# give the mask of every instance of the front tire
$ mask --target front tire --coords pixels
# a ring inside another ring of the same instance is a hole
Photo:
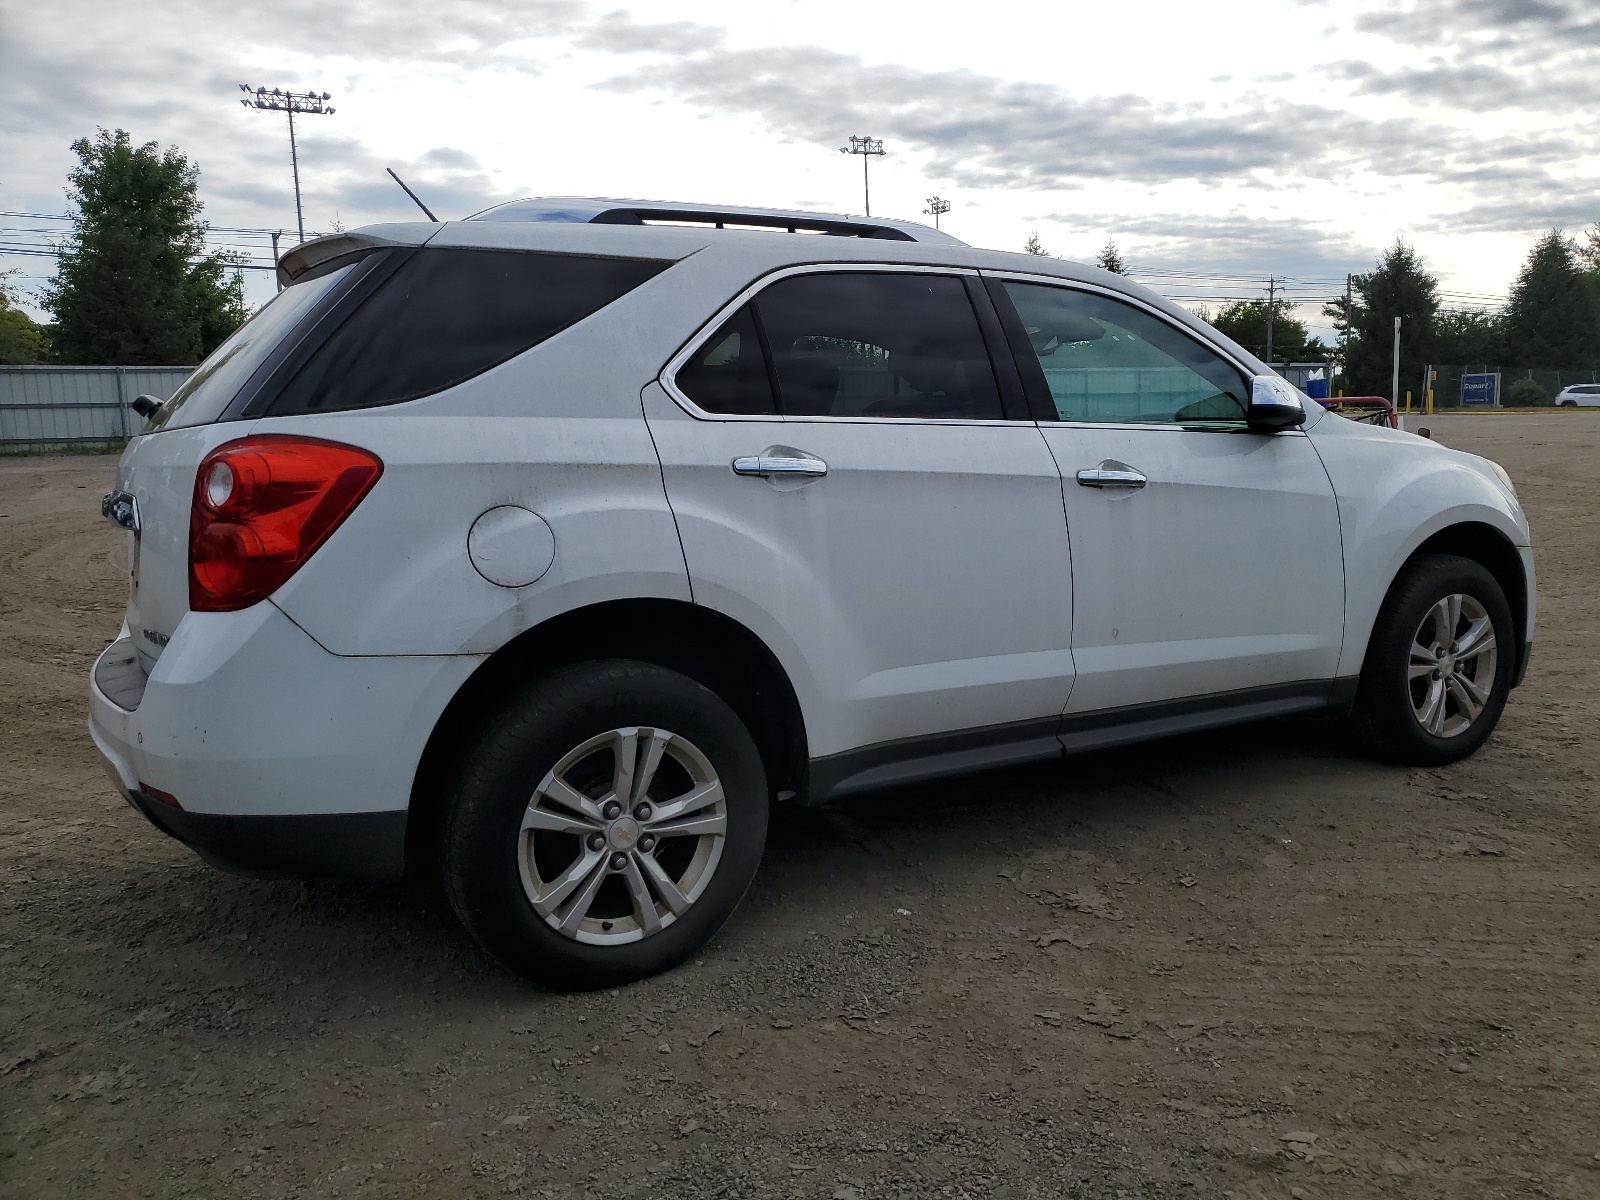
[[[1437,554],[1409,563],[1392,587],[1372,633],[1351,721],[1358,738],[1371,752],[1387,760],[1413,766],[1438,766],[1463,759],[1477,750],[1494,731],[1510,691],[1516,655],[1516,635],[1510,608],[1497,581],[1482,565],[1462,557]]]
[[[583,990],[629,983],[678,965],[700,948],[728,918],[754,877],[763,849],[767,823],[767,784],[759,753],[743,723],[717,695],[685,676],[647,664],[613,659],[560,669],[525,688],[489,724],[468,759],[447,810],[442,860],[444,886],[458,915],[488,951],[516,973],[558,990]]]

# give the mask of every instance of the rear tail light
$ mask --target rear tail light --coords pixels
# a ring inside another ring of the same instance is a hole
[[[213,450],[199,465],[192,504],[189,544],[189,608],[194,611],[233,611],[251,606],[274,592],[300,568],[356,507],[381,476],[383,464],[375,455],[359,448],[312,438],[263,434],[228,443]]]

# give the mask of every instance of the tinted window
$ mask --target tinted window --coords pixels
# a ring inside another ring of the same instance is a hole
[[[185,427],[215,422],[265,359],[295,330],[314,307],[354,269],[349,265],[336,271],[289,287],[275,297],[229,337],[182,384],[151,423],[150,429]]]
[[[1213,351],[1163,321],[1131,305],[1101,295],[1048,286],[1007,282],[1004,288],[1012,300],[1060,420],[1084,422],[1210,424],[1243,422],[1248,393],[1244,376]]]
[[[972,306],[960,278],[912,273],[827,273],[800,275],[781,280],[758,295],[755,308],[772,355],[781,411],[786,415],[998,419],[1002,416],[994,375]]]
[[[360,305],[311,356],[272,404],[273,414],[369,407],[417,398],[457,384],[515,356],[597,311],[670,265],[661,261],[451,248],[418,250]]]
[[[748,303],[719,328],[675,376],[676,385],[702,410],[715,413],[752,415],[776,413],[765,360],[751,307]]]

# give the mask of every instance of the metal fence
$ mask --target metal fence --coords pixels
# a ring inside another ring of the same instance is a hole
[[[1463,403],[1462,376],[1476,374],[1498,374],[1500,378],[1500,404],[1504,406],[1506,394],[1514,382],[1523,379],[1530,379],[1539,384],[1550,400],[1563,388],[1575,384],[1600,384],[1600,370],[1513,368],[1492,364],[1469,364],[1465,365],[1435,365],[1433,386],[1436,404],[1452,406]]]
[[[121,443],[142,425],[144,420],[130,410],[132,400],[143,393],[167,399],[192,371],[193,367],[0,366],[0,448],[28,448]]]

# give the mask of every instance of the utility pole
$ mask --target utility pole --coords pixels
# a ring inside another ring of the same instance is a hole
[[[950,211],[953,203],[936,195],[928,198],[929,207],[922,211],[926,214],[935,216],[935,229],[939,229],[939,216]]]
[[[1391,398],[1394,408],[1398,411],[1399,403],[1400,341],[1402,318],[1396,315],[1393,322],[1394,336],[1393,345]]]
[[[331,115],[337,110],[324,104],[332,96],[328,93],[294,93],[275,88],[269,91],[263,87],[251,88],[246,84],[240,84],[240,89],[253,97],[240,102],[248,108],[285,112],[288,116],[298,233],[300,244],[305,241],[294,122],[295,113],[322,115]]]
[[[840,148],[840,153],[862,156],[865,215],[870,217],[870,187],[868,173],[868,165],[872,156],[884,156],[885,152],[882,140],[866,136],[850,136],[850,146]]]
[[[1269,290],[1266,339],[1266,361],[1270,367],[1273,361],[1273,342],[1275,307],[1275,293],[1276,281],[1275,277],[1269,277]]]
[[[273,231],[271,234],[272,248],[272,253],[274,268],[274,276],[278,291],[283,291],[283,284],[281,278],[277,274],[276,267],[279,256],[279,248],[282,231]]]

